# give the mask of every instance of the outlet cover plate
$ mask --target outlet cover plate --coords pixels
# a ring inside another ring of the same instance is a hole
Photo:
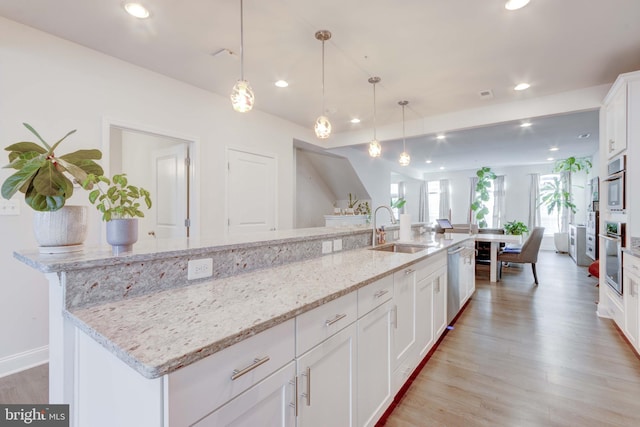
[[[332,252],[332,242],[330,241],[323,241],[322,244],[322,254],[328,254]]]
[[[213,266],[213,258],[202,258],[204,259],[188,260],[188,280],[192,280],[196,279],[207,278],[212,276]]]
[[[342,249],[342,239],[336,239],[334,240],[333,241],[333,250],[336,251],[341,251]]]

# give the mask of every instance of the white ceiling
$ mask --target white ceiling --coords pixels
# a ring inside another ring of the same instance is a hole
[[[640,69],[640,0],[534,0],[518,12],[505,11],[504,0],[323,0],[245,0],[245,75],[255,90],[256,108],[310,128],[321,111],[321,43],[314,38],[315,31],[326,28],[334,34],[326,46],[326,107],[335,132],[341,133],[371,128],[373,120],[373,94],[367,79],[373,75],[383,78],[377,89],[377,125],[381,126],[401,122],[398,100],[410,100],[407,118],[423,117],[534,98],[613,82],[618,74]],[[141,0],[151,11],[151,18],[142,22],[124,13],[121,0],[22,0],[0,2],[0,15],[227,97],[240,73],[240,24],[238,0]],[[533,85],[525,92],[515,92],[512,87],[523,80]],[[272,84],[279,79],[289,80],[289,88],[279,89]],[[478,92],[491,89],[493,99],[481,99]],[[223,48],[237,53],[211,56]],[[354,116],[363,121],[356,125],[348,122]]]

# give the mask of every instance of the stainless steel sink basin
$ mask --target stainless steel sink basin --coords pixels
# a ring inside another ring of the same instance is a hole
[[[414,253],[428,249],[428,245],[405,244],[399,243],[390,243],[388,244],[380,245],[369,249],[372,250],[389,252],[406,253]]]

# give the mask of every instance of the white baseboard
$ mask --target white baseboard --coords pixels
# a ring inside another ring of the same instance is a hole
[[[48,350],[48,346],[41,347],[12,355],[0,359],[0,378],[40,365],[48,362],[49,353]]]

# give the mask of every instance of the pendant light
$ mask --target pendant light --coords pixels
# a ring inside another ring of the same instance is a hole
[[[249,82],[244,79],[244,47],[243,24],[243,0],[240,0],[240,23],[241,37],[240,37],[241,77],[234,86],[230,97],[234,110],[238,112],[248,112],[253,108],[254,100],[254,95],[252,89],[249,84]]]
[[[372,157],[381,157],[381,146],[379,142],[376,137],[376,98],[375,85],[381,81],[381,77],[372,77],[367,80],[373,85],[373,97],[374,117],[374,121],[373,125],[374,135],[373,140],[369,144],[369,155]]]
[[[408,103],[408,101],[404,100],[397,103],[402,107],[402,112],[403,134],[403,151],[399,158],[399,162],[401,166],[408,166],[410,163],[410,157],[406,150],[405,126],[405,107]]]
[[[320,30],[315,33],[315,38],[322,42],[322,113],[316,120],[314,128],[316,136],[320,139],[328,139],[331,133],[331,124],[329,120],[325,115],[325,59],[325,48],[324,50],[325,41],[331,39],[331,33],[327,30]]]

